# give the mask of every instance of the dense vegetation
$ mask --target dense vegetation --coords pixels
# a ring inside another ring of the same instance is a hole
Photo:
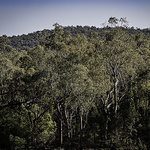
[[[109,148],[114,142],[117,148],[122,149],[150,149],[150,90],[150,39],[149,30],[132,29],[128,29],[124,27],[117,26],[113,27],[107,27],[100,29],[93,27],[66,27],[64,28],[56,23],[54,31],[50,31],[46,30],[32,34],[24,35],[16,37],[10,37],[4,36],[0,38],[0,149],[23,149],[29,150],[36,149],[47,149],[59,147],[63,147],[66,149],[81,148],[79,149],[90,148]],[[19,43],[26,43],[25,47]]]
[[[29,48],[33,48],[37,46],[42,42],[45,41],[48,36],[54,32],[54,30],[52,30],[44,29],[43,31],[39,31],[32,33],[30,33],[26,35],[25,34],[18,36],[7,37],[7,36],[8,35],[4,35],[1,37],[6,37],[9,39],[9,43],[8,44],[14,48],[18,50],[28,50]],[[82,35],[83,34],[87,37],[89,37],[92,32],[95,32],[99,34],[100,37],[101,35],[101,40],[103,37],[103,31],[106,30],[111,30],[111,28],[110,26],[106,26],[103,28],[97,28],[94,26],[91,27],[87,26],[81,27],[83,26],[75,26],[77,27],[71,26],[66,26],[68,27],[63,27],[63,31],[66,32],[70,31],[71,36],[75,37],[78,34]],[[139,29],[141,28],[134,29],[134,27],[129,28],[128,26],[128,30],[127,28],[126,32],[130,34],[134,34],[137,35],[139,33],[144,33],[146,35],[150,34],[150,30],[149,28],[145,29]],[[125,30],[125,28],[123,29]]]

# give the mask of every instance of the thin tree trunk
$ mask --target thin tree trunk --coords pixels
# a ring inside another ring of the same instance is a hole
[[[83,130],[83,121],[82,123],[83,119],[83,117],[82,119],[83,115],[81,110],[80,119],[80,150],[82,150],[82,136],[83,132],[82,134]]]
[[[93,134],[94,134],[93,144],[94,146],[94,150],[96,150],[96,141],[95,130]]]
[[[60,144],[62,148],[63,145],[63,127],[62,118],[60,121]]]
[[[108,138],[108,115],[106,114],[105,129],[105,140],[109,139]]]
[[[117,90],[118,80],[115,76],[115,80],[116,80],[114,83],[114,108],[115,114],[117,114],[118,102],[117,98],[118,100]]]
[[[118,88],[117,90],[118,80],[116,76],[115,75],[114,89],[114,106],[115,118],[117,114],[118,104],[118,92],[117,94],[118,90],[117,92]],[[116,127],[116,131],[115,131],[116,133],[115,140],[117,144],[118,137],[118,133],[117,120],[115,122]]]

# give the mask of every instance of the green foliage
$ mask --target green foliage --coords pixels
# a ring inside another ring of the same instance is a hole
[[[2,36],[2,38],[6,38],[9,39],[9,45],[16,49],[20,51],[23,50],[28,50],[37,46],[40,44],[44,43],[46,38],[52,34],[53,34],[54,30],[52,30],[44,29],[44,30],[31,33],[30,33],[26,35],[25,34],[18,36],[6,37],[8,36]],[[91,33],[96,32],[103,40],[103,31],[106,30],[111,30],[111,28],[107,26],[106,26],[103,28],[98,28],[94,26],[78,26],[78,24],[75,28],[75,26],[71,26],[63,27],[63,29],[65,33],[70,32],[73,37],[77,35],[75,34],[80,34],[80,35],[84,34],[85,36],[89,37]],[[150,34],[150,30],[148,28],[146,29],[134,29],[133,27],[129,28],[128,26],[128,22],[127,22],[126,18],[122,18],[118,19],[115,17],[110,17],[109,22],[112,22],[112,26],[117,26],[124,27],[124,31],[125,30],[130,34],[135,34],[133,35],[139,34],[140,31],[146,35]],[[115,20],[113,24],[113,19]],[[57,23],[56,25],[58,25]]]
[[[119,19],[112,17],[108,21],[114,28],[106,27],[102,29],[88,26],[83,27],[79,26],[75,27],[63,27],[56,23],[53,31],[46,30],[27,35],[0,38],[0,134],[0,149],[48,149],[61,146],[66,149],[85,148],[109,148],[114,141],[119,149],[144,149],[149,148],[150,114],[150,107],[149,103],[150,91],[150,76],[149,72],[150,52],[150,38],[147,30],[136,30],[127,28],[127,23],[126,18]],[[19,39],[22,44],[16,43]],[[12,48],[11,44],[18,49]]]

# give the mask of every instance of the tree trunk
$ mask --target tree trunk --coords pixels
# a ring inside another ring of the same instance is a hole
[[[94,150],[96,150],[96,139],[95,130],[93,134],[94,134],[93,144],[94,146]]]
[[[118,92],[117,94],[118,90],[117,92],[118,89],[117,88],[119,80],[118,80],[116,76],[115,75],[114,88],[114,108],[115,118],[117,114],[118,104]],[[115,122],[116,127],[116,131],[115,131],[116,133],[115,140],[117,144],[118,137],[118,133],[117,120]]]
[[[117,88],[118,82],[118,80],[115,76],[115,80],[114,78],[115,82],[114,80],[114,108],[115,114],[117,114],[118,102]]]
[[[62,110],[62,106],[59,102],[57,105],[57,109],[59,113],[60,117],[60,145],[62,148],[63,144],[63,123]]]
[[[107,140],[108,136],[108,115],[106,114],[105,129],[105,140]]]
[[[63,145],[63,127],[62,118],[60,121],[60,144],[62,148]]]
[[[83,112],[81,110],[80,119],[80,150],[84,149],[82,147],[82,136],[83,132],[82,134],[83,130],[83,117],[82,119],[83,115]]]

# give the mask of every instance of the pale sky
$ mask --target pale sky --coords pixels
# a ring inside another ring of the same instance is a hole
[[[63,26],[75,26],[79,25],[84,26],[86,25],[91,26],[102,27],[101,24],[108,20],[111,17],[121,18],[122,17],[126,17],[130,27],[146,28],[150,28],[150,0],[0,0],[0,36],[3,35],[11,36],[14,35],[19,35],[31,33],[36,31],[40,31],[46,29],[54,29],[53,24],[57,22],[58,23]]]

